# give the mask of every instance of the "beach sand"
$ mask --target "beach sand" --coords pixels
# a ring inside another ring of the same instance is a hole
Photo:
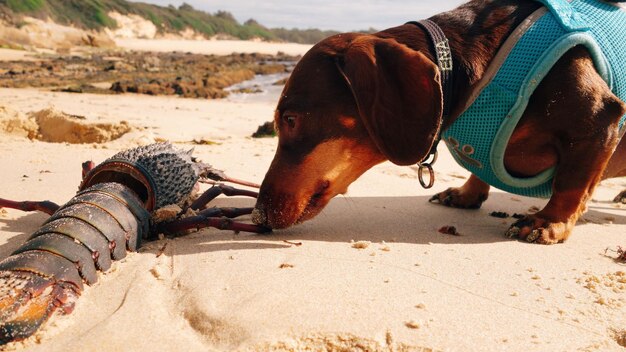
[[[4,61],[27,60],[33,60],[32,56],[34,55],[33,53],[23,50],[8,49],[4,48],[0,48],[0,61]]]
[[[521,197],[494,190],[481,210],[459,210],[428,203],[431,194],[463,183],[468,176],[442,146],[436,166],[437,180],[434,188],[426,191],[419,186],[416,169],[384,163],[371,169],[351,186],[348,195],[336,197],[318,217],[301,225],[262,236],[208,229],[179,238],[151,242],[115,265],[93,286],[86,289],[69,316],[55,315],[35,338],[8,347],[19,350],[48,351],[232,350],[263,351],[623,351],[626,337],[626,265],[614,261],[615,254],[604,250],[626,244],[626,208],[609,201],[626,186],[626,178],[605,181],[597,190],[586,214],[566,243],[552,246],[533,245],[503,237],[513,218],[501,219],[489,216],[491,212],[525,213],[530,207],[542,207],[546,201]],[[24,135],[0,132],[0,197],[21,200],[50,200],[61,203],[71,199],[80,181],[80,164],[86,160],[101,161],[119,150],[165,138],[181,148],[195,148],[194,155],[236,177],[260,183],[274,155],[277,139],[250,139],[257,126],[272,119],[275,102],[213,101],[131,95],[79,95],[24,89],[0,89],[0,104],[13,111],[13,118],[27,119],[27,115],[53,106],[56,112],[84,116],[83,122],[120,126],[124,120],[132,131],[116,140],[95,144],[52,143],[27,139]],[[9,255],[46,219],[46,215],[0,209],[0,258]],[[253,199],[219,197],[213,204],[225,206],[253,206]],[[455,225],[461,236],[440,234],[438,228]],[[210,145],[194,145],[193,139],[216,142]]]
[[[168,51],[189,52],[199,54],[204,54],[227,55],[234,52],[241,53],[251,53],[274,54],[281,52],[288,55],[297,55],[302,54],[312,47],[311,45],[292,43],[272,43],[257,41],[223,40],[193,40],[171,39],[151,39],[129,38],[116,38],[115,42],[117,46],[128,50],[143,51],[170,52]]]

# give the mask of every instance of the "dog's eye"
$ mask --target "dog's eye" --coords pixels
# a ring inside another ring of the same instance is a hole
[[[296,116],[290,115],[285,115],[287,116],[283,116],[283,121],[287,124],[289,128],[295,128],[296,122]]]

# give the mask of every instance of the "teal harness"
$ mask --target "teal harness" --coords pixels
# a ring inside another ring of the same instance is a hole
[[[584,45],[591,54],[597,71],[617,97],[626,102],[626,10],[613,4],[597,0],[536,0],[546,5],[523,22],[505,42],[472,96],[464,113],[442,134],[442,138],[458,163],[488,184],[508,192],[526,196],[547,198],[551,196],[554,168],[530,178],[518,178],[509,174],[504,165],[505,150],[513,131],[526,108],[531,95],[556,62],[570,49],[578,45]],[[625,115],[620,121],[620,129],[626,120]]]

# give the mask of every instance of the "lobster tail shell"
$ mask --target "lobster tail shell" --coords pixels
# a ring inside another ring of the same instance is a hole
[[[148,236],[150,229],[150,214],[143,208],[143,204],[130,188],[117,183],[109,183],[95,185],[81,192],[50,217],[45,224],[9,257],[0,263],[0,291],[2,295],[0,302],[0,344],[29,336],[39,328],[57,308],[61,307],[66,314],[72,311],[74,302],[83,290],[83,282],[91,285],[98,281],[97,270],[106,271],[110,268],[113,260],[119,260],[126,256],[126,250],[135,250],[140,244],[141,236]]]
[[[92,284],[97,281],[97,271],[108,271],[113,261],[124,258],[127,251],[135,251],[140,245],[142,239],[151,238],[153,228],[150,212],[165,205],[180,203],[190,195],[201,173],[207,170],[205,165],[195,163],[191,158],[191,153],[174,149],[169,143],[159,143],[118,153],[86,174],[77,195],[59,209],[20,247],[8,258],[0,263],[0,344],[28,337],[34,333],[58,307],[67,313],[71,312],[75,301],[83,289],[83,283]]]

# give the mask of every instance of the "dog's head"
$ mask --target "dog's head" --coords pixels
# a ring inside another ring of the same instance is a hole
[[[436,135],[442,108],[442,95],[437,66],[419,51],[412,50],[392,39],[383,39],[372,35],[352,34],[341,34],[326,39],[315,46],[297,64],[280,97],[275,115],[275,126],[280,137],[275,157],[263,182],[253,218],[255,222],[277,228],[284,228],[311,218],[318,214],[333,196],[346,192],[349,185],[371,167],[387,159],[399,165],[409,165],[421,161],[429,151]]]

